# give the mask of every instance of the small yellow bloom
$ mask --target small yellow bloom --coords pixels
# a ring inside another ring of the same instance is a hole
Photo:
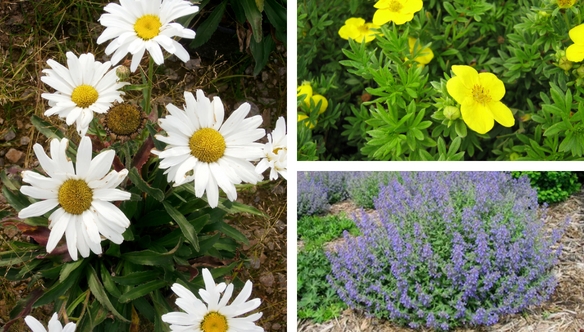
[[[328,100],[323,96],[318,94],[314,94],[311,99],[314,103],[315,107],[320,102],[321,102],[318,114],[321,114],[326,111],[326,110],[328,106]]]
[[[379,28],[379,26],[372,23],[366,23],[364,19],[360,18],[350,18],[345,21],[345,25],[340,28],[338,32],[341,38],[348,40],[349,38],[354,40],[361,43],[364,39],[366,43],[367,43],[375,39],[377,32],[371,29]]]
[[[570,8],[578,1],[576,0],[557,0],[557,3],[558,7],[563,8]]]
[[[584,58],[584,24],[580,24],[569,31],[569,35],[574,44],[570,45],[566,50],[566,55],[567,59],[573,62],[581,62]]]
[[[461,106],[461,112],[462,118],[469,128],[480,134],[485,134],[493,128],[495,121],[506,127],[510,127],[515,124],[515,120],[510,109],[500,101],[505,94],[505,87],[502,81],[497,78],[493,73],[478,73],[474,68],[464,65],[455,65],[451,67],[455,76],[448,80],[447,85],[447,91]]]
[[[420,55],[415,58],[414,57],[414,61],[418,62],[418,67],[422,67],[427,64],[432,60],[434,56],[433,51],[429,48],[427,47],[420,50],[421,46],[420,44],[415,50],[415,46],[417,39],[416,39],[412,37],[408,37],[408,41],[410,54],[415,54],[413,53],[417,52],[422,55]]]
[[[310,120],[310,119],[307,121],[305,121],[305,126],[311,129],[313,129],[317,123],[316,119],[313,124]],[[297,117],[297,122],[300,122],[305,120],[309,118],[307,115],[303,114],[298,114]]]
[[[312,96],[312,86],[311,88],[310,82],[304,81],[301,86],[297,88],[297,97],[302,96],[300,95],[305,95],[303,102],[308,106],[310,106],[310,100]]]
[[[379,9],[374,13],[373,20],[373,24],[382,25],[392,20],[397,25],[403,24],[412,20],[414,14],[422,9],[423,5],[422,0],[380,0],[373,6]]]

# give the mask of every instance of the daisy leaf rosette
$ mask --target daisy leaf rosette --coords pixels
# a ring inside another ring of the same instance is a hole
[[[115,155],[113,150],[103,151],[92,159],[92,144],[89,137],[83,136],[78,148],[76,165],[67,157],[66,152],[69,141],[65,138],[61,140],[53,139],[50,143],[50,158],[39,143],[35,144],[33,148],[41,166],[48,176],[46,177],[33,171],[23,171],[23,181],[32,185],[21,187],[20,191],[24,194],[40,200],[21,210],[18,215],[20,219],[43,215],[53,210],[48,219],[50,232],[46,248],[48,254],[54,250],[61,238],[65,235],[68,252],[73,260],[78,260],[78,250],[82,257],[88,257],[91,251],[97,254],[102,254],[101,235],[119,245],[124,241],[122,234],[131,223],[123,212],[110,201],[127,201],[132,194],[115,188],[126,178],[128,172],[125,168],[119,172],[110,169]]]
[[[502,81],[497,78],[493,73],[478,73],[474,68],[464,65],[452,65],[452,72],[456,75],[447,81],[447,91],[461,106],[460,110],[462,115],[462,118],[469,128],[480,134],[484,134],[490,131],[494,125],[494,121],[496,121],[505,127],[512,127],[515,123],[514,117],[510,109],[500,101],[505,94],[505,87]]]
[[[248,280],[240,293],[231,303],[227,304],[232,296],[234,288],[233,284],[227,285],[223,283],[216,284],[209,270],[204,268],[202,272],[205,285],[205,289],[199,289],[200,301],[190,290],[176,282],[171,288],[178,297],[175,304],[186,312],[172,312],[162,315],[162,320],[170,324],[171,332],[183,331],[220,332],[232,332],[239,331],[260,332],[264,331],[262,327],[257,326],[254,322],[263,316],[261,312],[255,313],[245,317],[237,317],[257,309],[261,303],[260,299],[247,300],[251,295],[253,283]]]
[[[34,317],[30,315],[25,317],[25,322],[32,331],[33,332],[75,332],[76,328],[76,324],[72,322],[67,323],[63,328],[62,324],[58,321],[58,314],[54,313],[51,318],[48,324],[48,330]]]
[[[115,70],[110,70],[112,64],[108,61],[104,63],[97,61],[92,53],[82,54],[78,57],[71,52],[66,52],[68,68],[51,59],[46,62],[52,68],[42,70],[45,75],[40,78],[45,83],[57,91],[53,93],[42,93],[42,97],[48,100],[50,108],[44,114],[48,116],[57,115],[65,120],[69,126],[76,122],[76,129],[80,136],[85,135],[92,120],[94,112],[101,114],[107,113],[113,102],[122,102],[124,93],[119,89],[130,83],[118,81]]]
[[[277,120],[275,129],[272,133],[267,135],[268,141],[263,147],[264,157],[256,166],[256,171],[261,174],[267,169],[270,168],[270,180],[276,180],[279,174],[285,179],[287,179],[287,146],[286,123],[284,118],[282,116]]]
[[[244,182],[255,184],[263,178],[255,170],[255,166],[251,163],[263,157],[262,144],[254,142],[264,137],[265,131],[259,127],[264,120],[258,115],[246,118],[250,110],[248,102],[243,104],[224,122],[224,107],[219,97],[214,97],[212,101],[204,95],[203,90],[196,90],[196,97],[190,92],[184,92],[186,106],[183,110],[170,103],[166,107],[170,115],[159,120],[159,126],[165,131],[167,136],[156,135],[157,139],[167,144],[164,151],[152,150],[160,159],[159,167],[165,170],[169,182],[174,182],[175,187],[194,180],[195,195],[200,198],[206,192],[208,202],[211,207],[218,207],[219,187],[223,190],[229,200],[233,201],[238,197],[235,185]]]
[[[176,55],[181,61],[186,62],[190,59],[190,55],[184,47],[172,37],[178,37],[191,39],[195,38],[195,32],[182,26],[181,24],[172,22],[178,18],[198,12],[198,6],[193,6],[190,1],[182,0],[120,0],[120,4],[110,3],[103,9],[108,13],[102,15],[98,21],[106,28],[98,38],[96,43],[101,44],[107,41],[112,40],[104,52],[108,55],[113,53],[111,61],[116,64],[128,53],[133,54],[130,69],[133,73],[137,68],[145,52],[148,51],[155,63],[159,65],[163,64],[164,58],[161,47],[169,53]]]

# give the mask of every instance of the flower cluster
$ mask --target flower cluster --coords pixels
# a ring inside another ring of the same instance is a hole
[[[559,255],[561,248],[554,248],[563,231],[558,229],[548,234],[544,229],[545,208],[540,211],[536,193],[526,178],[514,179],[509,174],[491,172],[453,173],[420,172],[416,173],[401,173],[399,178],[381,187],[375,206],[379,221],[363,212],[355,221],[363,235],[356,237],[346,236],[344,241],[328,254],[332,269],[329,282],[343,300],[352,307],[416,328],[425,327],[446,330],[465,324],[480,325],[494,325],[502,315],[516,313],[549,297],[556,283],[551,270]]]
[[[327,196],[328,188],[321,182],[311,176],[311,172],[307,172],[305,173],[298,173],[297,184],[297,213],[298,217],[306,215],[312,215],[322,213],[327,210],[329,205]]]
[[[227,117],[220,97],[208,98],[202,90],[184,92],[185,106],[180,108],[171,103],[166,105],[167,115],[157,114],[158,123],[148,123],[152,110],[153,63],[164,64],[163,49],[187,63],[190,54],[174,37],[194,38],[196,33],[173,20],[198,12],[198,7],[186,0],[120,0],[120,4],[109,3],[99,21],[106,28],[97,40],[98,45],[110,40],[104,52],[112,56],[111,61],[99,62],[92,53],[77,55],[67,51],[67,67],[51,59],[41,80],[56,91],[42,94],[51,106],[44,115],[58,115],[69,125],[75,124],[80,138],[67,138],[60,130],[51,128],[51,135],[60,137],[51,140],[49,155],[39,143],[33,149],[46,176],[32,170],[22,171],[23,186],[12,201],[23,221],[20,225],[40,246],[32,245],[39,252],[46,246],[46,254],[27,249],[27,254],[15,253],[15,257],[25,257],[13,264],[28,266],[19,276],[30,274],[59,278],[41,298],[47,304],[51,296],[57,307],[65,307],[68,298],[86,298],[81,311],[80,329],[90,330],[107,318],[94,320],[91,311],[106,310],[117,318],[115,330],[129,320],[123,316],[138,307],[132,301],[149,293],[154,300],[161,288],[171,285],[169,280],[187,280],[184,270],[175,269],[175,265],[187,266],[192,278],[198,273],[188,262],[192,259],[209,255],[214,243],[198,244],[207,241],[205,223],[215,224],[213,232],[223,229],[229,238],[242,243],[246,237],[228,225],[219,226],[224,213],[238,211],[229,202],[213,217],[209,211],[219,206],[220,188],[231,202],[237,199],[237,185],[244,183],[256,184],[264,178],[263,173],[270,169],[269,179],[287,176],[287,140],[285,119],[281,117],[264,145],[265,130],[260,127],[264,119],[259,115],[247,117],[252,106],[245,102]],[[262,313],[238,317],[256,309],[261,303],[259,299],[248,300],[253,284],[248,280],[239,296],[227,306],[235,286],[222,283],[215,285],[210,270],[203,269],[203,278],[206,288],[199,292],[207,307],[183,286],[176,284],[171,288],[180,296],[176,303],[188,313],[169,313],[161,317],[173,330],[182,331],[185,326],[203,331],[264,331],[254,323]],[[120,81],[120,77],[129,78],[119,67],[111,68],[128,54],[132,55],[130,71],[135,72],[148,51],[149,69],[143,71],[144,85],[127,87],[131,90],[143,90],[144,112],[138,110],[136,101],[124,100],[123,88],[130,83]],[[145,268],[142,272],[149,274],[148,280],[134,278],[137,266],[157,266],[168,264],[159,270]],[[146,300],[143,306],[159,331],[163,329],[160,317],[154,318],[154,309]],[[118,288],[108,271],[127,277],[123,291]],[[25,321],[35,331],[47,330],[30,315]],[[56,313],[49,323],[49,331],[62,330]],[[44,120],[38,118],[36,126],[43,133],[48,133]],[[125,309],[112,306],[109,295],[119,301]],[[73,301],[67,312],[72,313],[82,301]],[[73,331],[76,325],[69,322],[62,331]],[[89,287],[80,297],[81,287],[72,287],[79,283]],[[132,285],[142,292],[139,297],[132,295]],[[88,259],[92,252],[108,259]],[[111,140],[102,140],[105,132],[111,135]],[[102,242],[110,240],[109,246],[103,249]],[[146,229],[155,225],[155,235]],[[94,113],[102,115],[100,120],[94,118]],[[165,277],[157,279],[162,269]],[[140,132],[147,125],[148,131]]]

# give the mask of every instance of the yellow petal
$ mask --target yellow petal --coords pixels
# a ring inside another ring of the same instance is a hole
[[[306,105],[309,106],[309,102],[311,97],[312,97],[312,89],[310,83],[304,83],[299,87],[297,89],[297,97],[301,95],[305,95],[304,99],[303,100]]]
[[[401,25],[412,20],[414,15],[414,14],[410,12],[404,13],[403,10],[401,11],[396,13],[392,13],[394,14],[391,20],[397,25]]]
[[[465,65],[453,65],[451,68],[453,73],[458,77],[462,78],[462,83],[471,90],[475,85],[479,84],[479,79],[478,72],[472,67]]]
[[[380,25],[380,26],[392,20],[393,14],[394,13],[386,9],[378,9],[374,14],[372,22],[374,23],[372,24]]]
[[[419,11],[423,8],[423,4],[422,0],[404,0],[406,1],[402,1],[402,3],[403,7],[401,11],[404,12],[414,13]]]
[[[502,81],[497,78],[497,76],[491,73],[478,73],[480,83],[485,89],[489,91],[489,95],[493,101],[498,101],[502,99],[505,94],[505,87]]]
[[[354,39],[356,29],[352,26],[345,25],[341,27],[338,32],[340,37],[344,39],[348,40],[349,38]]]
[[[384,8],[389,7],[390,1],[392,0],[381,0],[374,4],[374,8]]]
[[[506,105],[499,101],[495,102],[492,102],[487,105],[487,107],[493,115],[495,120],[500,124],[505,127],[512,127],[515,123],[515,119],[510,109]]]
[[[584,24],[580,24],[569,31],[569,35],[571,39],[575,44],[579,44],[584,45]]]
[[[462,78],[458,76],[455,76],[447,81],[447,90],[450,95],[460,104],[464,102],[466,98],[471,97],[472,99],[472,92],[471,88],[467,87],[464,83]]]
[[[569,61],[576,62],[580,62],[584,60],[584,45],[571,44],[566,50],[566,56]]]
[[[361,18],[350,18],[345,21],[345,25],[354,26],[358,27],[359,26],[365,25],[365,20]]]
[[[461,104],[461,110],[462,118],[469,128],[474,131],[480,134],[484,134],[488,132],[493,128],[494,124],[494,120],[492,112],[484,106],[471,100],[473,99],[471,97]]]
[[[313,101],[315,106],[318,105],[319,102],[321,102],[318,114],[321,114],[326,111],[326,110],[328,106],[328,101],[324,96],[317,94],[316,94],[312,96],[312,101]]]

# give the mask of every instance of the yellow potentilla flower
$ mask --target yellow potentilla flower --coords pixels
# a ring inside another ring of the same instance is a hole
[[[420,44],[416,49],[415,46],[417,39],[416,39],[412,37],[408,37],[408,41],[410,54],[415,54],[413,53],[418,52],[422,55],[420,55],[414,58],[414,61],[418,62],[418,67],[422,67],[427,64],[432,60],[434,56],[433,51],[429,48],[427,47],[420,50],[421,46]]]
[[[397,25],[403,24],[412,20],[414,14],[422,9],[423,5],[422,0],[379,0],[373,7],[378,8],[373,17],[373,24],[382,25],[392,20]]]
[[[328,106],[328,100],[323,96],[318,94],[314,94],[311,98],[315,106],[318,105],[319,102],[321,102],[318,114],[321,114],[326,111],[326,110]]]
[[[491,73],[479,73],[472,67],[465,65],[453,65],[452,70],[455,76],[448,80],[447,85],[447,91],[461,106],[460,110],[462,118],[469,128],[480,134],[485,134],[493,128],[495,121],[506,127],[510,127],[515,124],[515,120],[510,109],[500,101],[505,94],[505,88],[503,82]]]
[[[578,1],[576,0],[557,0],[557,3],[558,7],[563,8],[570,8]]]
[[[313,124],[310,120],[310,118],[309,120],[305,122],[305,126],[311,129],[313,129],[317,123],[316,119]],[[308,116],[304,114],[298,114],[297,117],[297,122],[300,122],[305,120],[309,118]]]
[[[310,82],[304,81],[301,86],[297,88],[297,97],[302,96],[300,95],[305,95],[304,100],[303,98],[304,103],[308,106],[310,106],[310,100],[312,97],[312,88],[310,84]]]
[[[566,55],[567,59],[573,62],[581,62],[584,58],[584,24],[580,24],[569,31],[569,35],[574,44],[570,45],[566,50]]]
[[[366,43],[367,43],[375,39],[377,32],[371,29],[379,28],[379,26],[372,23],[366,23],[364,19],[360,18],[350,18],[345,21],[345,25],[340,28],[338,32],[341,38],[348,40],[349,38],[354,40],[361,43],[364,39]]]

